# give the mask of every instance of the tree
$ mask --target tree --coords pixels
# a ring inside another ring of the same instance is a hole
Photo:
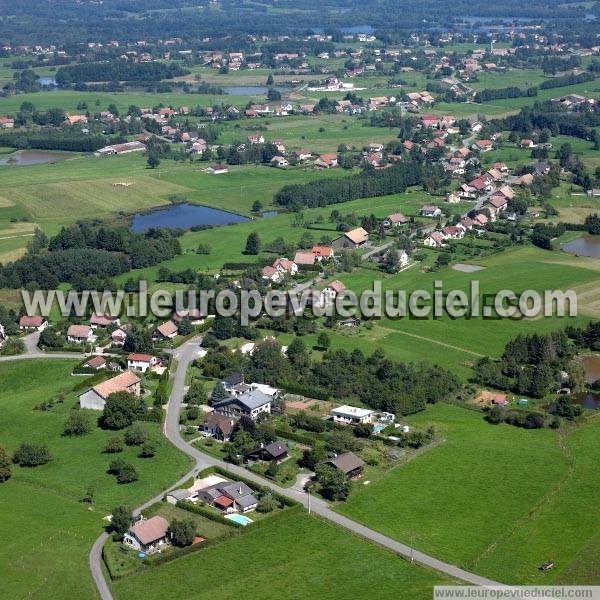
[[[373,431],[372,425],[368,423],[359,423],[353,428],[353,432],[356,437],[363,438],[368,438],[372,435]]]
[[[254,202],[252,206],[252,212],[257,213],[261,212],[263,208],[263,204],[258,200]]]
[[[321,494],[327,499],[333,501],[346,500],[350,491],[350,485],[346,477],[342,472],[331,465],[325,464],[318,464],[315,469],[317,481],[320,485]]]
[[[274,79],[272,74],[270,73],[267,78],[266,83],[267,86],[271,86],[274,85]]]
[[[194,331],[194,327],[191,322],[191,321],[188,317],[184,317],[181,321],[179,325],[178,332],[179,335],[186,336],[190,335]]]
[[[149,434],[148,430],[144,426],[139,423],[134,423],[125,433],[124,437],[125,443],[129,446],[139,446],[145,443],[149,439]]]
[[[261,242],[259,234],[257,232],[253,232],[249,234],[246,243],[245,254],[250,255],[258,255],[260,251],[261,247]]]
[[[321,332],[323,333],[320,333],[317,339],[317,344],[319,348],[323,350],[327,350],[330,346],[330,339],[329,335],[325,332]]]
[[[42,465],[48,463],[52,458],[48,448],[46,445],[34,444],[23,442],[15,452],[13,456],[13,462],[22,466],[32,467]]]
[[[273,460],[271,460],[267,468],[265,474],[269,477],[273,479],[277,478],[278,470],[279,470],[277,461]]]
[[[267,513],[271,512],[277,508],[278,504],[276,500],[273,495],[269,491],[260,497],[256,510],[261,513]]]
[[[124,442],[122,438],[118,437],[112,437],[108,439],[106,444],[104,448],[104,452],[110,454],[119,453],[123,451],[124,447]]]
[[[114,532],[120,537],[129,529],[133,519],[132,511],[123,505],[115,507],[112,511],[111,520],[111,526]]]
[[[224,386],[222,382],[217,382],[212,391],[211,396],[211,403],[213,404],[222,400],[229,398],[229,395]]]
[[[92,425],[89,415],[85,411],[79,410],[72,410],[70,413],[65,422],[63,431],[64,435],[71,436],[81,436],[90,432]]]
[[[138,475],[136,470],[132,464],[124,463],[116,474],[116,479],[119,484],[125,484],[133,482],[138,479]]]
[[[149,166],[152,170],[153,169],[157,168],[160,164],[160,159],[157,153],[153,152],[149,152],[147,160],[148,168]]]
[[[155,456],[157,449],[155,443],[151,442],[147,442],[142,445],[141,449],[138,455],[141,458],[150,458]]]
[[[134,395],[127,392],[118,392],[108,396],[101,418],[101,423],[103,428],[118,430],[127,427],[132,424],[135,419],[143,414],[146,408],[142,399]]]
[[[169,536],[173,544],[180,547],[190,546],[193,542],[196,535],[196,528],[193,520],[188,518],[188,519],[179,520],[175,519],[170,524],[168,531]]]
[[[7,481],[11,476],[11,462],[10,457],[4,447],[0,445],[0,483]]]

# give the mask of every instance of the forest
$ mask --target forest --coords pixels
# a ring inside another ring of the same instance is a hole
[[[155,82],[189,74],[188,70],[175,63],[168,64],[159,62],[139,63],[119,60],[108,62],[92,62],[60,67],[57,71],[55,77],[58,85],[62,87],[69,86],[74,83],[120,81]]]

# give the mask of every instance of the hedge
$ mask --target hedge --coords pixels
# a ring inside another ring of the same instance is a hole
[[[244,527],[241,524],[227,519],[220,514],[202,504],[196,503],[186,500],[178,500],[176,504],[177,507],[182,509],[202,516],[219,523],[237,528]]]

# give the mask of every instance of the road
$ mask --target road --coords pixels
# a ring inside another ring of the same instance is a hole
[[[6,362],[27,359],[51,358],[60,359],[81,359],[85,356],[83,353],[71,352],[42,352],[37,346],[39,340],[40,334],[39,332],[35,332],[21,338],[25,345],[26,349],[25,353],[12,356],[0,356],[0,362]]]
[[[467,571],[423,553],[352,520],[332,510],[324,500],[308,494],[299,488],[282,488],[241,467],[230,464],[203,453],[183,439],[180,428],[179,417],[185,390],[186,374],[190,363],[199,356],[201,338],[193,338],[174,351],[173,355],[178,364],[173,379],[173,386],[167,408],[167,413],[163,429],[164,434],[171,443],[194,461],[195,467],[168,489],[174,489],[189,477],[210,466],[220,466],[233,476],[237,475],[267,487],[302,504],[312,512],[394,552],[409,559],[445,574],[453,578],[473,585],[498,587],[502,584]],[[90,553],[89,562],[92,574],[102,600],[112,600],[112,595],[103,574],[102,567],[102,548],[109,535],[104,532],[96,541]],[[162,498],[167,490],[165,490],[135,510],[135,514]]]

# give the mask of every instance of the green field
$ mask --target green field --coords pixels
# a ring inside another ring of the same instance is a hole
[[[0,379],[4,383],[0,392],[0,440],[11,452],[23,441],[47,444],[54,458],[48,464],[34,468],[13,467],[12,479],[2,485],[0,492],[0,508],[4,522],[5,541],[0,552],[0,574],[7,597],[56,598],[73,597],[92,598],[95,594],[87,565],[87,556],[92,543],[107,523],[101,519],[118,503],[134,507],[176,481],[186,469],[188,462],[161,436],[159,425],[147,425],[158,448],[157,455],[151,459],[139,459],[135,448],[127,448],[120,456],[134,465],[140,477],[137,482],[118,486],[113,476],[106,473],[108,463],[115,457],[101,453],[106,440],[116,434],[96,428],[82,439],[62,436],[64,420],[76,401],[76,394],[70,391],[85,378],[70,375],[75,362],[49,359],[0,363]],[[33,410],[34,405],[65,393],[64,401],[47,411]],[[93,488],[95,503],[92,507],[80,501],[89,485]]]
[[[298,600],[326,597],[330,600],[367,597],[426,599],[431,598],[433,585],[451,583],[436,574],[416,566],[333,525],[302,513],[283,514],[256,530],[250,531],[239,537],[148,571],[114,582],[113,587],[115,598],[132,600],[147,598],[147,589],[152,589],[152,597],[157,600],[178,597],[190,598],[200,594],[219,600],[232,600],[239,597],[241,588],[245,597],[270,599],[291,598]]]
[[[382,479],[355,493],[347,503],[338,507],[341,512],[405,543],[413,539],[415,546],[438,557],[505,583],[597,583],[599,570],[596,550],[600,531],[599,509],[596,500],[600,478],[597,457],[600,424],[597,419],[566,434],[564,438],[559,433],[549,430],[523,430],[506,425],[494,426],[487,424],[479,413],[448,405],[437,405],[406,421],[421,428],[432,423],[446,440],[442,444],[412,461],[395,469]],[[548,574],[538,571],[539,564],[552,559],[558,566]]]

